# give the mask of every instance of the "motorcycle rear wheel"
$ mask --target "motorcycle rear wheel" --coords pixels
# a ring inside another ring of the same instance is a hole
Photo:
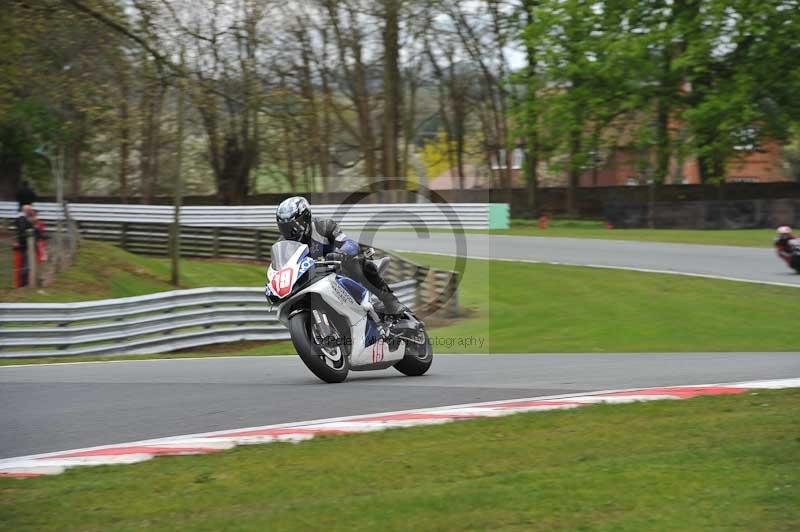
[[[433,358],[433,352],[429,337],[426,331],[424,332],[425,344],[419,344],[407,343],[406,347],[407,351],[403,359],[398,362],[393,367],[407,376],[420,376],[426,373],[432,364]]]
[[[341,383],[347,378],[349,371],[349,362],[344,347],[340,346],[341,362],[340,367],[331,367],[326,361],[326,356],[322,348],[315,339],[312,330],[314,319],[310,312],[302,312],[289,319],[289,328],[293,344],[303,362],[312,373],[326,383]]]

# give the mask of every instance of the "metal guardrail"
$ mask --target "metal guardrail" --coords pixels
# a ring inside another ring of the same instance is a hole
[[[81,355],[147,354],[165,352],[211,344],[247,340],[286,340],[290,334],[277,319],[276,311],[268,308],[262,288],[232,287],[228,288],[206,288],[172,291],[125,298],[75,303],[22,303],[0,304],[0,358]],[[391,285],[399,299],[413,309],[418,303],[417,280],[411,279]]]
[[[265,261],[271,260],[271,246],[279,237],[277,230],[267,230],[248,228],[234,228],[181,226],[181,254],[185,256],[211,258],[229,258]],[[424,291],[424,303],[420,302],[422,314],[427,315],[442,309],[450,316],[457,314],[457,303],[456,290],[458,282],[457,272],[436,271],[380,249],[375,249],[376,259],[388,255],[393,257],[384,276],[390,283],[411,279],[417,280],[419,289]],[[116,243],[129,252],[165,256],[169,253],[170,228],[169,224],[114,222],[80,222],[79,229],[84,238]]]
[[[271,258],[271,246],[279,237],[277,230],[267,230],[248,228],[234,228],[181,226],[181,254],[186,257],[229,258],[268,262]],[[78,226],[82,237],[92,240],[97,240],[114,243],[131,253],[167,256],[170,248],[170,225],[153,223],[105,222],[80,222]],[[434,300],[439,302],[438,308],[444,307],[451,315],[456,312],[455,287],[457,283],[457,274],[453,272],[438,272],[436,276],[429,276],[430,269],[416,264],[402,257],[377,249],[376,259],[390,254],[392,258],[385,276],[390,283],[414,278],[426,290],[428,310],[432,311]]]
[[[181,225],[180,231],[181,245],[181,255],[187,257],[220,258],[228,258],[266,261],[270,260],[271,246],[280,236],[277,230],[230,227],[202,227]],[[103,241],[116,244],[127,251],[134,253],[167,256],[170,249],[170,224],[156,223],[107,222],[85,221],[77,223],[81,234],[86,239]]]
[[[491,207],[495,204],[463,203],[411,203],[399,204],[314,205],[314,215],[333,218],[343,227],[354,228],[395,228],[410,227],[482,229],[489,229],[491,217],[493,226],[497,224],[498,210]],[[210,227],[227,227],[231,226],[270,229],[275,228],[275,205],[259,206],[186,206],[181,209],[181,224],[187,226]],[[172,223],[174,210],[172,206],[159,205],[105,204],[72,203],[69,207],[72,218],[81,222]],[[43,220],[56,220],[60,214],[56,203],[37,202],[35,207]],[[13,202],[0,202],[0,218],[11,218],[16,216],[17,204]],[[507,226],[508,211],[506,207],[505,212]]]
[[[60,356],[82,354],[148,354],[232,341],[288,339],[288,333],[276,319],[274,313],[267,313],[262,288],[204,288],[101,301],[58,304],[30,304],[20,303],[0,304],[0,357]],[[441,311],[449,317],[457,313],[458,273],[433,270],[381,250],[376,250],[376,259],[388,254],[393,257],[384,276],[394,286],[400,300],[424,316]],[[231,258],[270,261],[271,244],[279,237],[277,231],[245,228],[181,226],[181,251],[184,256]],[[169,236],[170,224],[84,221],[78,223],[81,236],[90,239],[112,242],[134,253],[166,255],[170,249]]]

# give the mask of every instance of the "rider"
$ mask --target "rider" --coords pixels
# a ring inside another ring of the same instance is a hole
[[[785,262],[791,266],[794,255],[792,246],[789,242],[797,238],[793,233],[791,228],[788,226],[782,226],[777,229],[777,235],[775,241],[775,245],[777,253]]]
[[[282,236],[280,240],[292,240],[308,245],[311,258],[325,257],[326,259],[342,261],[342,266],[348,276],[362,283],[374,293],[384,305],[384,313],[388,315],[399,316],[408,310],[396,297],[386,282],[381,276],[373,262],[360,255],[358,243],[345,235],[333,219],[312,217],[309,202],[303,197],[295,196],[282,201],[276,211],[276,221]]]

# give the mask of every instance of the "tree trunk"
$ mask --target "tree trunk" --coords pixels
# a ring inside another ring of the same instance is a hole
[[[669,171],[669,163],[671,156],[671,142],[669,128],[669,122],[671,111],[671,100],[674,96],[673,91],[677,90],[673,86],[671,73],[672,67],[672,43],[666,43],[662,54],[661,69],[661,78],[657,93],[656,114],[656,167],[649,185],[648,198],[648,227],[655,228],[655,203],[659,186],[666,181]]]
[[[150,90],[148,82],[148,87],[143,95],[143,100],[141,106],[144,111],[143,114],[139,153],[140,163],[140,176],[142,203],[147,204],[152,203],[153,191],[152,181],[153,129],[153,96]]]
[[[358,127],[355,133],[363,159],[365,176],[370,180],[371,189],[375,190],[373,179],[376,175],[375,138],[371,121],[371,109],[369,93],[367,82],[366,68],[363,62],[363,49],[362,36],[357,27],[350,26],[343,31],[340,22],[336,1],[326,1],[325,4],[336,38],[340,62],[344,69],[345,80],[350,90],[350,95],[357,114]],[[347,6],[351,21],[357,20],[357,14],[352,6]],[[348,67],[347,50],[353,54],[353,65],[352,69]]]
[[[580,168],[578,161],[582,146],[582,134],[579,129],[575,128],[570,132],[569,153],[569,166],[566,210],[569,217],[576,217],[578,214],[576,195],[580,177]]]
[[[142,191],[142,204],[152,204],[155,194],[156,182],[159,170],[160,136],[160,124],[164,98],[167,86],[159,79],[151,78],[147,83],[144,96],[143,105],[145,109],[145,115],[143,123],[140,160]]]
[[[314,179],[316,163],[318,162],[322,151],[322,144],[317,100],[313,85],[311,66],[311,55],[310,46],[308,42],[307,35],[303,32],[299,32],[298,37],[300,41],[302,49],[301,54],[302,59],[301,76],[301,89],[303,98],[307,109],[305,113],[307,120],[307,128],[310,133],[310,155],[304,163],[304,172],[307,182],[311,179]],[[309,191],[313,189],[309,182]]]
[[[538,133],[537,92],[538,88],[536,74],[537,60],[535,48],[530,40],[526,37],[526,82],[525,103],[526,159],[527,204],[532,218],[539,217],[538,192],[538,176],[539,148]],[[531,27],[534,22],[533,13],[533,8],[538,4],[538,0],[524,0],[523,4],[526,14],[527,27]]]
[[[0,150],[0,199],[11,201],[15,200],[17,191],[21,182],[23,165],[21,155],[13,150]]]
[[[390,181],[398,177],[398,161],[397,144],[399,128],[400,82],[399,64],[399,5],[398,0],[385,0],[385,24],[383,34],[384,58],[384,88],[382,170],[385,180],[385,191],[391,191],[393,186]]]
[[[462,193],[465,189],[465,179],[464,142],[463,136],[461,136],[456,138],[456,162],[459,181],[459,188]]]
[[[410,73],[408,77],[409,86],[407,99],[408,103],[407,108],[404,113],[403,122],[403,150],[402,161],[400,167],[399,177],[404,180],[408,179],[409,171],[410,149],[414,142],[414,138],[415,134],[414,127],[416,119],[416,100],[417,80],[414,73]]]
[[[70,150],[70,188],[69,197],[74,200],[79,197],[81,193],[81,168],[82,146],[82,139],[80,138],[74,140]]]
[[[183,166],[183,145],[185,114],[185,93],[182,85],[178,85],[178,104],[176,160],[174,182],[174,214],[171,238],[171,284],[177,287],[180,283],[180,251],[181,247],[180,220],[183,198],[183,178],[182,174]],[[183,49],[181,51],[181,66],[185,65]]]
[[[119,145],[119,155],[120,159],[119,168],[119,195],[123,204],[127,204],[129,195],[128,178],[130,159],[130,129],[128,121],[129,117],[129,106],[127,98],[123,98],[120,107],[120,117],[121,123]]]
[[[322,36],[323,40],[323,53],[322,64],[320,67],[320,75],[323,93],[322,112],[322,124],[320,142],[319,163],[322,180],[323,191],[326,195],[330,190],[331,167],[330,160],[330,154],[332,131],[331,116],[332,100],[333,96],[329,83],[329,77],[327,67],[328,54],[327,49],[328,44],[327,33],[323,30]]]

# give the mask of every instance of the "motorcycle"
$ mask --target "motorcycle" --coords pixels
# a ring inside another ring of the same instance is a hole
[[[787,246],[787,250],[791,253],[791,257],[784,258],[788,265],[800,275],[800,238],[795,238],[788,241]]]
[[[423,323],[409,311],[399,318],[383,316],[381,302],[361,284],[341,274],[341,262],[310,258],[308,245],[289,240],[276,242],[272,247],[272,260],[267,272],[266,296],[271,305],[278,305],[278,318],[289,330],[294,347],[307,368],[324,382],[335,383],[344,381],[350,371],[378,370],[393,367],[407,376],[419,376],[427,372],[433,360],[432,347]],[[381,273],[387,268],[390,257],[374,262]]]

